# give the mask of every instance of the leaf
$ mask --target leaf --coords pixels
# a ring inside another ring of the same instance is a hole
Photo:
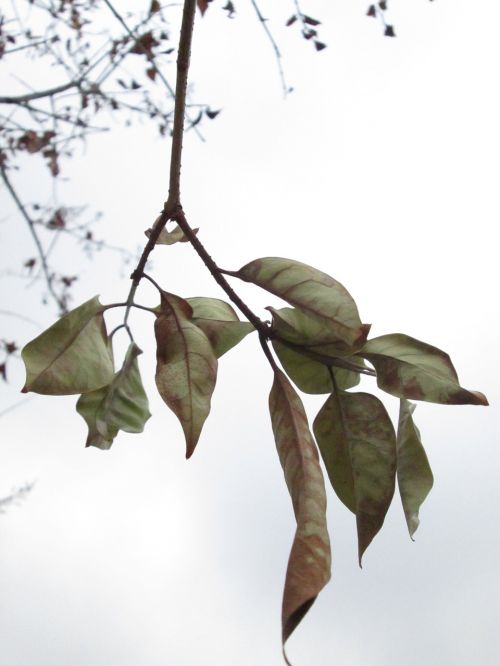
[[[197,0],[197,5],[202,15],[203,16],[206,11],[211,0]]]
[[[373,395],[366,393],[349,393],[341,391],[329,397],[314,421],[313,430],[332,485],[340,500],[356,515],[360,567],[363,554],[382,526],[394,493],[396,469],[396,438],[393,426],[382,402]]]
[[[83,417],[87,424],[89,429],[86,446],[93,446],[103,449],[109,449],[119,430],[132,433],[141,433],[144,429],[144,425],[150,417],[147,397],[143,387],[138,365],[137,358],[142,352],[135,343],[130,343],[122,368],[116,373],[111,384],[100,389],[82,395],[76,405],[77,412]]]
[[[277,309],[267,306],[272,315],[272,332],[279,338],[295,344],[306,347],[317,353],[333,357],[340,357],[352,354],[363,345],[363,341],[355,347],[347,345],[331,328],[329,321],[324,319],[313,318],[296,308],[286,308]]]
[[[240,321],[232,306],[222,300],[202,297],[187,298],[187,301],[193,309],[193,322],[205,333],[211,344],[217,358],[219,358],[242,340],[247,335],[255,330],[252,324]]]
[[[322,23],[318,20],[306,15],[302,15],[302,18],[304,22],[305,23],[312,26],[317,26],[321,24]]]
[[[396,37],[395,31],[393,26],[388,24],[388,25],[385,26],[384,36],[392,37]]]
[[[65,315],[49,328],[25,346],[21,353],[26,367],[26,382],[22,392],[32,391],[37,393],[49,395],[66,395],[84,393],[95,390],[110,383],[114,374],[112,351],[106,332],[102,306],[96,296]]]
[[[186,439],[186,458],[190,457],[194,451],[204,423],[209,413],[211,398],[215,386],[217,371],[217,361],[207,336],[192,320],[193,312],[192,308],[184,299],[166,292],[162,292],[161,311],[155,323],[155,332],[157,344],[157,359],[156,382],[159,393],[165,402],[180,420]]]
[[[376,369],[378,386],[385,391],[398,397],[444,404],[464,404],[489,405],[486,397],[480,392],[467,390],[460,387],[455,369],[448,355],[437,348],[403,334],[388,334],[368,341],[359,354],[368,360]]]
[[[326,497],[323,477],[319,463],[317,450],[310,432],[302,402],[283,373],[276,369],[273,384],[269,398],[269,405],[273,430],[279,457],[292,500],[297,526],[287,568],[282,608],[282,641],[283,645],[307,612],[321,590],[330,578],[331,553],[326,521]]]
[[[272,340],[273,347],[286,373],[301,391],[311,394],[318,394],[331,393],[333,389],[332,383],[328,366],[318,361],[312,359],[294,350],[287,347],[278,340]],[[338,387],[344,389],[350,388],[357,385],[360,380],[359,373],[339,368],[332,369]]]
[[[189,242],[189,239],[185,235],[183,231],[176,225],[174,229],[169,233],[165,228],[161,231],[157,240],[156,244],[172,245],[179,242]],[[152,229],[145,230],[145,235],[149,238],[151,235]],[[196,235],[200,228],[194,228],[192,232]]]
[[[328,275],[308,265],[289,259],[269,257],[255,260],[244,266],[236,273],[229,273],[245,281],[253,283],[296,306],[312,318],[327,321],[333,334],[348,344],[353,345],[366,339],[369,327],[361,323],[356,305],[348,291],[338,282]]]
[[[412,538],[419,525],[419,509],[433,486],[433,475],[423,446],[418,428],[414,424],[412,416],[416,406],[401,398],[397,439],[397,453],[398,457],[397,470],[398,484],[410,536]]]

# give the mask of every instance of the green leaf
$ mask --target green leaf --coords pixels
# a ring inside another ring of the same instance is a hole
[[[313,428],[329,478],[338,497],[356,515],[359,559],[360,564],[364,552],[382,526],[394,493],[396,469],[396,438],[393,426],[382,402],[373,395],[366,393],[349,393],[341,391],[329,397],[315,419]]]
[[[109,449],[119,430],[132,433],[139,433],[143,431],[145,423],[150,417],[148,402],[141,380],[137,359],[138,355],[142,353],[135,343],[130,343],[122,368],[115,375],[110,385],[82,395],[76,405],[77,412],[83,417],[87,424],[89,429],[86,446],[93,446],[103,449]]]
[[[212,345],[215,355],[219,358],[242,340],[247,335],[255,330],[252,324],[240,321],[231,305],[220,299],[200,297],[186,299],[193,309],[193,323],[203,330]]]
[[[170,233],[166,228],[162,229],[156,242],[156,244],[172,245],[179,242],[188,242],[189,240],[179,226],[176,225]],[[148,229],[144,234],[149,238],[152,230]],[[192,232],[196,235],[200,228],[195,228]]]
[[[455,369],[446,353],[432,346],[403,334],[390,334],[368,340],[359,354],[368,360],[376,369],[378,386],[387,392],[398,397],[447,404],[465,404],[488,405],[486,397],[480,392],[466,390],[460,387]]]
[[[110,383],[114,375],[112,351],[106,332],[102,306],[96,296],[65,315],[49,328],[25,346],[21,354],[26,367],[26,381],[22,392],[33,392],[49,395],[67,395],[90,392]]]
[[[423,446],[418,428],[414,424],[412,416],[416,406],[401,398],[397,439],[397,453],[398,457],[397,470],[398,484],[410,536],[412,538],[419,525],[419,509],[433,486],[433,475]]]
[[[307,315],[322,322],[326,320],[333,336],[352,346],[363,342],[368,334],[369,326],[362,324],[354,301],[345,287],[328,275],[308,265],[288,259],[271,257],[254,260],[233,274],[245,281],[253,283],[298,307]]]
[[[165,402],[180,420],[186,439],[186,458],[190,457],[194,451],[204,423],[209,413],[212,394],[216,383],[217,367],[217,360],[207,336],[192,320],[193,312],[192,307],[183,298],[162,291],[161,311],[155,322],[155,332],[157,344],[157,359],[156,382],[159,393]]]
[[[272,331],[278,338],[307,348],[316,353],[332,357],[340,357],[355,353],[360,345],[356,348],[349,346],[333,332],[329,322],[323,319],[314,319],[297,308],[286,308],[277,309],[267,306],[272,315]]]
[[[317,394],[332,393],[333,387],[328,366],[288,347],[278,340],[272,340],[273,347],[286,373],[301,391],[311,394]],[[359,373],[340,368],[332,368],[338,388],[345,389],[351,388],[359,383],[360,379]]]
[[[287,568],[282,608],[282,641],[283,645],[307,612],[330,577],[331,553],[326,521],[326,497],[323,477],[319,463],[317,450],[310,432],[302,402],[283,373],[276,369],[273,384],[269,398],[269,405],[273,431],[280,460],[292,500],[297,526]]]

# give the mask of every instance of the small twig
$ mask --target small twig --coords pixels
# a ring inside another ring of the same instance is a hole
[[[278,46],[272,34],[267,25],[267,20],[262,14],[255,0],[251,0],[251,3],[254,9],[258,19],[262,26],[269,40],[274,51],[278,68],[280,79],[282,85],[284,97],[293,90],[287,85],[282,64],[282,57]]]
[[[83,79],[79,78],[78,80],[73,80],[65,84],[41,91],[28,93],[23,95],[15,96],[0,96],[0,103],[17,105],[46,97],[50,97],[75,87],[78,88],[81,84]]]
[[[152,277],[145,273],[143,273],[142,276],[143,277],[149,281],[158,291],[161,295],[162,294],[164,290],[161,287]]]
[[[0,172],[5,185],[21,214],[27,223],[37,249],[46,283],[51,296],[57,304],[62,314],[66,311],[66,303],[55,291],[53,285],[53,278],[50,273],[49,267],[47,263],[46,255],[40,239],[36,230],[35,223],[27,212],[25,207],[19,198],[6,173],[5,167],[0,164]]]

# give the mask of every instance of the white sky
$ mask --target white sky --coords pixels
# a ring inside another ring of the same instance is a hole
[[[363,15],[369,2],[303,0],[304,11],[324,21],[319,34],[329,47],[318,55],[293,27],[283,32],[279,27],[292,10],[292,2],[261,3],[263,12],[274,18],[287,76],[296,91],[283,102],[272,51],[247,2],[238,1],[236,20],[227,21],[217,2],[196,26],[193,74],[196,96],[224,113],[203,128],[207,141],[186,137],[182,196],[188,219],[221,267],[236,269],[257,256],[286,256],[312,264],[341,280],[357,301],[363,320],[373,324],[373,335],[401,331],[449,351],[465,388],[482,390],[492,403],[490,408],[418,405],[415,416],[434,471],[435,485],[423,509],[415,543],[410,542],[397,496],[382,531],[365,554],[363,571],[357,565],[354,518],[329,491],[329,522],[333,545],[333,578],[288,644],[294,666],[494,666],[499,654],[499,424],[498,202],[500,10],[492,1],[445,0],[389,3],[398,39],[383,39],[380,26]],[[281,590],[294,530],[293,514],[274,446],[266,404],[272,375],[252,335],[221,360],[212,412],[193,458],[186,463],[181,428],[155,393],[152,318],[140,313],[134,320],[137,341],[145,351],[140,360],[153,414],[143,435],[120,435],[110,452],[84,448],[85,424],[73,409],[75,399],[37,396],[2,417],[0,496],[17,483],[37,479],[36,487],[23,505],[0,516],[0,638],[2,666],[279,666]],[[73,160],[67,193],[105,215],[100,235],[135,249],[166,198],[169,144],[146,127],[114,132],[90,145],[80,161]],[[157,249],[154,256],[155,277],[165,288],[184,296],[223,296],[187,246]],[[84,264],[74,303],[100,292],[103,302],[122,300],[129,286],[113,257]],[[2,308],[19,310],[47,326],[52,318],[35,293],[4,275]],[[27,234],[15,219],[1,224],[2,267],[32,254]],[[38,332],[36,328],[2,317],[2,336],[26,341]],[[10,386],[1,388],[2,408],[16,402],[24,377],[21,368],[13,368]],[[244,284],[239,289],[259,312],[274,300]],[[305,397],[311,421],[324,398]],[[144,303],[155,303],[155,293],[144,287]],[[81,257],[59,257],[70,265]],[[386,402],[394,415],[397,400]],[[12,210],[1,192],[7,214]]]

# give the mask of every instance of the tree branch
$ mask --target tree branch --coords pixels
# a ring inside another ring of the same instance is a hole
[[[73,80],[65,84],[41,91],[28,93],[17,96],[0,96],[0,103],[16,105],[47,97],[51,97],[55,95],[66,91],[72,88],[76,88],[81,87],[82,79]]]
[[[185,110],[189,64],[196,6],[196,0],[185,0],[178,49],[173,132],[172,140],[168,198],[164,205],[163,211],[154,224],[149,238],[137,265],[131,276],[132,284],[127,300],[127,306],[124,319],[126,325],[137,288],[142,278],[145,267],[149,257],[155,246],[161,232],[167,223],[181,207],[180,198],[180,179]],[[109,5],[108,0],[104,2]]]

